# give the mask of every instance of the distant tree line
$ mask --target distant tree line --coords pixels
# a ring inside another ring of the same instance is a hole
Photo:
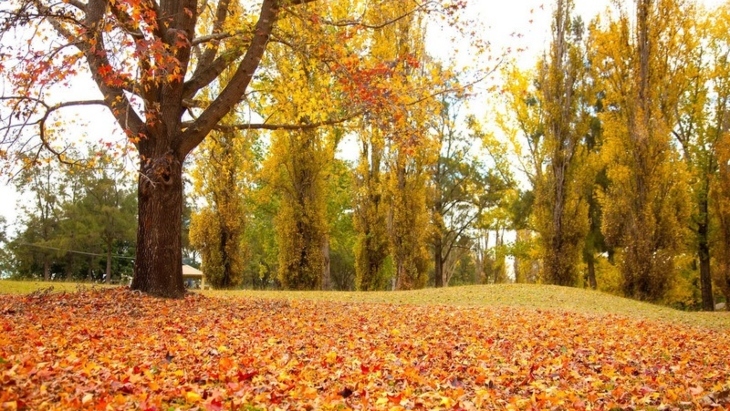
[[[3,255],[3,268],[14,278],[31,278],[47,280],[79,280],[111,283],[131,278],[135,245],[136,215],[136,192],[130,187],[128,174],[122,165],[112,157],[91,146],[85,153],[67,153],[65,164],[59,166],[41,158],[27,158],[36,164],[25,169],[15,178],[16,187],[22,198],[19,204],[19,218],[14,238],[7,241]]]

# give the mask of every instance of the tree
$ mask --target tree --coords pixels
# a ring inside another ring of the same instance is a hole
[[[15,252],[28,257],[20,260],[30,262],[29,266],[24,267],[19,270],[33,272],[40,268],[44,281],[51,281],[51,267],[57,253],[55,242],[57,238],[62,213],[63,193],[59,183],[60,178],[54,166],[47,161],[38,161],[34,167],[24,169],[16,181],[16,185],[20,192],[30,194],[33,200],[21,206],[25,218],[22,222],[25,228],[15,241],[17,247],[23,247]]]
[[[432,191],[429,204],[433,227],[433,234],[431,244],[433,249],[435,280],[435,287],[447,287],[459,262],[465,263],[464,256],[469,253],[472,243],[470,236],[485,209],[496,206],[503,194],[504,183],[497,173],[485,171],[485,166],[475,158],[472,147],[478,136],[464,134],[458,128],[458,98],[442,99],[440,114],[433,119],[433,131],[439,151],[438,159],[430,168],[430,176]]]
[[[13,263],[12,254],[9,248],[9,242],[7,221],[4,216],[0,216],[0,278],[6,278],[12,273]]]
[[[506,265],[506,254],[511,254],[514,259],[514,282],[526,282],[520,270],[521,261],[525,256],[521,233],[529,229],[534,200],[534,192],[530,190],[519,190],[514,174],[512,157],[520,146],[516,138],[518,128],[508,125],[506,113],[497,117],[501,122],[501,129],[511,137],[508,141],[497,137],[494,132],[485,131],[474,115],[468,118],[468,125],[471,134],[479,139],[486,154],[484,162],[490,166],[489,180],[499,198],[495,205],[481,214],[477,223],[477,235],[474,242],[477,273],[480,280],[487,283],[499,283],[507,280]],[[514,230],[517,234],[516,243],[508,247],[504,240],[505,230]],[[526,174],[525,161],[518,170]],[[493,236],[495,242],[490,242]]]
[[[281,132],[276,135],[271,160],[276,170],[275,184],[281,196],[278,212],[275,221],[279,254],[279,265],[278,278],[284,288],[288,289],[307,290],[318,289],[323,286],[323,273],[326,263],[323,248],[327,243],[328,227],[326,219],[326,196],[324,190],[327,179],[329,154],[325,152],[328,148],[323,138],[312,136],[315,131],[305,132]]]
[[[65,241],[66,249],[73,244],[101,245],[101,251],[105,257],[105,282],[111,284],[113,273],[113,257],[120,245],[133,243],[136,226],[135,215],[136,203],[135,192],[125,185],[126,172],[123,168],[115,164],[113,158],[91,147],[87,158],[94,158],[94,165],[79,166],[69,171],[77,181],[81,190],[80,197],[76,199],[71,198],[64,205],[64,217],[61,224],[64,238],[82,241]]]
[[[31,169],[24,170],[16,181],[19,187],[33,198],[32,206],[23,207],[26,217],[22,223],[23,227],[10,245],[12,251],[15,275],[22,277],[34,276],[41,272],[44,279],[82,279],[95,280],[104,278],[111,283],[114,274],[131,274],[130,262],[134,247],[135,213],[135,194],[124,181],[126,172],[116,159],[99,151],[97,147],[89,147],[84,155],[72,150],[66,154],[70,164],[55,167],[49,162]]]
[[[600,118],[605,108],[604,101],[605,93],[601,88],[601,82],[594,79],[600,78],[593,63],[597,58],[597,52],[590,35],[586,47],[586,55],[590,72],[589,77],[592,81],[586,85],[585,97],[588,107],[586,111],[588,125],[584,140],[585,152],[583,173],[592,177],[593,181],[588,180],[585,186],[583,195],[587,202],[588,212],[588,227],[583,246],[583,260],[586,265],[586,272],[584,277],[585,285],[593,289],[598,289],[596,271],[597,253],[608,252],[611,259],[614,253],[606,244],[605,238],[601,229],[603,214],[598,193],[606,190],[609,184],[606,172],[606,164],[601,159],[601,152],[604,138],[603,133],[603,124]]]
[[[429,221],[426,196],[427,173],[426,168],[429,163],[427,148],[419,147],[419,155],[412,159],[407,153],[407,147],[396,147],[389,161],[389,173],[386,181],[388,198],[390,207],[388,217],[388,231],[395,269],[395,289],[401,290],[418,289],[426,286],[428,279],[428,268],[429,254],[427,248],[428,240],[431,235]]]
[[[713,206],[718,224],[718,229],[716,246],[714,249],[718,263],[714,278],[719,289],[725,297],[726,304],[730,303],[730,133],[726,131],[718,145],[718,156],[719,172],[715,177],[712,190]]]
[[[355,173],[356,177],[355,188],[354,227],[357,233],[357,241],[355,247],[356,285],[357,290],[371,291],[384,289],[388,284],[389,279],[385,270],[385,261],[389,254],[386,219],[387,213],[387,207],[384,194],[384,179],[382,171],[385,140],[379,128],[374,127],[363,130],[360,134],[360,145],[359,160]]]
[[[603,216],[602,229],[609,244],[620,249],[620,265],[625,295],[644,300],[659,300],[669,288],[674,270],[674,258],[681,248],[688,215],[684,168],[671,144],[671,130],[676,119],[675,114],[678,93],[673,84],[675,42],[680,34],[685,11],[682,3],[674,0],[641,0],[637,2],[635,22],[633,26],[628,15],[622,12],[605,27],[594,30],[598,59],[594,62],[606,91],[606,110],[602,116],[605,137],[602,155],[607,164],[607,174],[610,184],[601,197]]]
[[[99,105],[108,108],[139,157],[137,251],[133,289],[160,296],[179,297],[184,294],[181,266],[182,165],[188,154],[244,99],[270,39],[287,41],[277,36],[277,22],[282,15],[292,15],[301,20],[305,28],[315,31],[324,27],[344,27],[340,42],[319,44],[318,54],[329,58],[332,68],[343,78],[352,78],[350,69],[356,66],[345,64],[347,32],[366,30],[370,25],[361,19],[360,7],[354,7],[332,19],[320,14],[313,0],[262,0],[256,16],[237,2],[222,0],[213,3],[184,0],[161,1],[151,0],[100,0],[57,2],[42,0],[13,0],[3,6],[0,33],[3,39],[0,53],[12,61],[0,69],[13,87],[14,94],[2,97],[8,112],[3,117],[4,142],[23,152],[24,148],[39,147],[54,152],[63,160],[63,142],[55,139],[61,130],[50,127],[64,110],[80,106]],[[61,101],[51,99],[51,90],[58,90],[79,76],[92,80],[101,95],[101,99],[75,100],[69,92]],[[200,91],[214,83],[226,68],[234,73],[223,88],[208,101],[195,100]],[[343,117],[330,117],[307,124],[282,125],[293,129],[313,128],[320,124],[342,121]],[[433,10],[437,4],[416,4],[403,14],[408,15]],[[281,124],[247,124],[241,128],[280,128]],[[310,38],[303,32],[293,40]],[[234,28],[229,21],[244,22]],[[338,113],[349,119],[354,113]],[[210,12],[211,20],[200,18]]]
[[[245,251],[243,238],[246,224],[246,211],[244,207],[246,192],[252,179],[250,173],[246,171],[250,160],[249,145],[255,138],[242,136],[242,132],[219,133],[202,143],[196,155],[196,167],[193,172],[195,192],[208,203],[191,216],[190,231],[190,241],[192,246],[199,250],[202,258],[202,269],[205,273],[207,281],[215,288],[231,288],[239,285],[243,277]]]
[[[586,106],[583,95],[586,77],[584,50],[580,47],[584,29],[581,20],[572,20],[573,1],[568,0],[558,0],[554,14],[553,29],[553,38],[548,56],[538,64],[537,85],[543,122],[546,168],[537,181],[535,206],[536,226],[543,246],[543,277],[546,282],[559,285],[572,286],[577,282],[577,263],[580,257],[581,247],[587,228],[587,207],[580,188],[585,183],[580,177],[583,173],[580,167],[583,153],[582,140],[587,131],[587,116],[582,112]]]
[[[708,32],[714,22],[699,13],[694,7],[687,7],[684,14],[686,18],[682,20],[682,30],[674,44],[674,59],[677,63],[672,66],[672,77],[675,81],[672,88],[676,88],[679,94],[677,105],[677,120],[672,133],[680,144],[683,158],[691,175],[690,186],[692,190],[694,205],[689,227],[694,235],[691,242],[696,251],[699,263],[702,309],[706,311],[714,311],[710,250],[711,243],[710,186],[713,176],[718,173],[717,148],[721,135],[714,123],[712,94],[716,93],[718,102],[721,106],[728,95],[723,95],[723,83],[729,80],[712,75],[724,63],[717,61],[717,52],[728,53],[713,47],[717,42]]]
[[[326,191],[328,195],[327,210],[327,218],[330,228],[329,236],[330,242],[331,285],[334,290],[355,290],[355,247],[357,236],[354,226],[353,206],[354,202],[354,192],[353,165],[347,161],[335,160],[331,165]]]
[[[263,172],[270,177],[268,182],[278,198],[278,207],[274,221],[278,254],[278,279],[283,287],[289,289],[330,289],[330,257],[329,222],[327,218],[327,183],[336,148],[343,134],[343,130],[330,126],[324,126],[317,129],[273,131],[270,135],[271,143],[269,155],[264,164]],[[329,117],[334,112],[347,110],[344,93],[335,74],[327,70],[326,57],[312,51],[317,48],[319,42],[335,41],[338,30],[322,30],[316,37],[295,44],[300,33],[306,29],[306,22],[293,16],[281,20],[279,35],[283,41],[271,46],[261,66],[268,75],[254,86],[268,89],[268,95],[256,99],[259,111],[273,121],[282,123],[307,124]],[[336,1],[326,6],[336,10],[347,9],[348,2]]]
[[[730,39],[727,35],[730,31],[730,12],[727,5],[721,6],[710,15],[707,26],[710,30],[710,40],[708,46],[711,64],[710,68],[711,82],[715,98],[707,100],[706,114],[708,121],[704,131],[714,144],[717,166],[716,173],[711,177],[710,186],[710,203],[718,228],[714,237],[712,250],[717,262],[717,269],[713,276],[715,283],[724,295],[727,307],[730,311],[730,64]]]
[[[434,65],[428,65],[423,43],[425,36],[422,18],[406,11],[417,3],[413,1],[382,3],[370,11],[373,20],[382,28],[374,32],[369,45],[371,59],[379,62],[372,70],[358,70],[358,76],[378,78],[370,89],[356,88],[357,93],[364,93],[377,102],[377,110],[370,111],[364,119],[359,133],[360,157],[357,169],[355,216],[355,228],[359,234],[356,249],[356,285],[361,291],[387,288],[391,276],[387,269],[390,256],[395,266],[396,288],[424,287],[427,277],[424,263],[428,223],[425,192],[427,159],[434,148],[427,143],[427,113],[436,106],[431,89],[448,85],[449,76],[440,74]],[[393,93],[383,89],[384,78],[396,89],[410,92]]]

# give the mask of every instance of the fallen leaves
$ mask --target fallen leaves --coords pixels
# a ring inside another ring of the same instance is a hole
[[[210,298],[192,294],[183,300],[159,300],[120,288],[71,293],[0,297],[0,409],[84,409],[88,410],[131,409],[152,410],[185,409],[217,410],[230,409],[381,409],[385,410],[438,409],[472,410],[479,409],[684,409],[730,407],[730,332],[641,321],[615,316],[582,315],[565,312],[510,308],[458,308],[454,307]]]

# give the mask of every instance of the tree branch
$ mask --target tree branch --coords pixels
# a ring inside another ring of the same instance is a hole
[[[76,43],[78,48],[85,56],[95,82],[104,97],[105,103],[121,127],[135,135],[139,134],[145,125],[132,108],[131,104],[121,88],[111,87],[100,74],[100,67],[112,67],[104,51],[104,39],[100,31],[93,29],[103,23],[103,18],[106,6],[106,2],[102,0],[90,0],[87,6],[87,12],[85,25],[87,29],[87,33],[91,33],[91,38],[84,38],[80,39],[57,22],[50,20],[54,28],[63,38],[72,43]],[[89,41],[94,39],[94,43]]]
[[[371,24],[365,23],[360,20],[350,20],[336,21],[325,19],[319,19],[323,24],[335,27],[357,27],[375,30],[381,29],[395,23],[416,13],[428,7],[428,5],[437,3],[432,1],[428,1],[418,5],[414,8],[394,18],[378,24]],[[302,16],[290,11],[288,12],[296,16],[303,20]]]
[[[223,40],[234,36],[238,34],[242,34],[244,32],[237,32],[233,33],[213,33],[206,35],[194,38],[190,43],[194,46],[214,41]],[[210,48],[205,51],[211,50],[213,48]]]
[[[298,131],[303,130],[311,130],[320,127],[341,124],[362,115],[364,112],[361,111],[342,118],[323,121],[314,123],[294,124],[283,124],[261,123],[252,123],[228,125],[217,125],[213,127],[213,130],[224,132],[228,132],[244,130],[294,130]],[[185,126],[192,126],[193,122],[182,125]]]
[[[0,97],[0,100],[24,100],[33,102],[45,108],[45,112],[37,121],[25,121],[21,128],[31,125],[36,125],[39,127],[38,136],[41,141],[41,146],[51,153],[61,162],[67,164],[76,164],[76,162],[69,162],[62,156],[65,150],[59,151],[52,147],[46,133],[46,123],[51,114],[56,111],[64,108],[76,106],[102,105],[106,107],[106,102],[103,100],[89,100],[67,101],[51,106],[41,99],[32,97],[14,96],[8,97]]]
[[[279,4],[278,0],[263,0],[259,17],[254,30],[254,36],[249,47],[232,78],[220,94],[192,125],[185,130],[180,138],[176,153],[182,158],[201,142],[209,132],[243,97],[263,56],[268,40],[278,16]]]
[[[211,33],[220,32],[228,15],[228,11],[230,0],[219,0],[215,15],[215,19]],[[212,47],[206,49],[200,58],[198,66],[193,74],[193,77],[198,77],[199,71],[206,68],[212,64],[218,51],[218,45],[214,43]],[[193,45],[200,44],[193,41]]]
[[[208,85],[212,82],[231,64],[235,61],[238,56],[237,53],[231,52],[223,54],[206,66],[198,65],[192,77],[184,83],[183,94],[183,99],[190,99],[202,88]]]

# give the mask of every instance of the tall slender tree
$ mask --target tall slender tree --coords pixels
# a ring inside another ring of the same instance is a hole
[[[364,129],[360,134],[359,192],[357,197],[355,226],[359,236],[356,251],[357,285],[361,289],[380,289],[387,286],[389,280],[394,280],[397,287],[416,288],[424,286],[427,275],[422,259],[427,255],[426,246],[428,223],[425,192],[427,158],[432,155],[433,148],[423,142],[428,138],[426,113],[432,112],[437,105],[432,96],[433,84],[447,84],[448,76],[426,80],[424,75],[426,59],[423,44],[425,33],[422,19],[416,15],[407,15],[403,12],[415,6],[416,1],[383,3],[371,10],[373,21],[378,21],[381,28],[374,32],[369,46],[371,58],[383,62],[375,70],[361,71],[361,75],[376,75],[381,81],[386,78],[400,89],[411,89],[411,93],[395,95],[383,92],[381,85],[367,91],[379,102],[378,111],[365,118]],[[394,279],[387,278],[384,268],[389,255],[395,267]]]
[[[36,163],[34,167],[25,169],[16,180],[16,185],[21,193],[27,193],[31,195],[32,200],[20,207],[25,217],[21,223],[26,227],[18,238],[21,242],[21,253],[33,255],[32,260],[39,263],[43,279],[47,281],[51,280],[51,266],[56,256],[56,242],[60,229],[60,224],[62,217],[62,205],[64,201],[65,194],[60,183],[61,176],[49,161],[45,159]]]
[[[623,276],[623,289],[626,296],[647,300],[659,300],[669,288],[674,270],[674,258],[681,248],[688,214],[684,168],[671,144],[671,131],[674,124],[677,94],[672,87],[671,53],[676,37],[681,31],[680,23],[685,10],[682,2],[675,0],[638,0],[633,20],[623,11],[600,32],[596,32],[599,58],[596,62],[606,91],[606,103],[609,108],[603,115],[605,141],[603,153],[610,185],[603,195],[601,204],[604,210],[603,231],[609,244],[621,248],[620,268]]]
[[[541,237],[543,252],[543,277],[547,283],[574,286],[577,281],[577,268],[583,239],[587,230],[587,208],[580,185],[584,183],[579,177],[582,173],[580,165],[584,151],[581,142],[588,129],[587,117],[582,110],[586,107],[583,94],[587,76],[584,48],[582,44],[584,28],[581,21],[572,19],[573,2],[569,0],[557,0],[553,19],[553,37],[549,54],[538,66],[537,77],[540,105],[543,111],[544,147],[547,165],[541,179],[537,180],[535,208],[537,229]]]
[[[328,229],[326,218],[326,194],[324,190],[327,179],[329,154],[321,152],[327,148],[323,146],[325,139],[311,135],[314,131],[307,132],[282,132],[276,136],[271,160],[276,168],[275,184],[281,197],[278,213],[275,221],[279,254],[279,268],[278,277],[283,287],[289,289],[320,289],[323,285],[323,273],[326,263],[323,248],[327,241]]]
[[[200,251],[202,259],[202,269],[205,273],[207,281],[215,288],[231,288],[239,285],[242,280],[246,252],[243,237],[245,230],[247,213],[245,209],[246,189],[250,186],[252,178],[250,170],[250,145],[257,138],[244,136],[244,132],[217,133],[212,139],[204,141],[196,154],[196,167],[193,171],[194,190],[198,198],[205,200],[205,204],[199,211],[192,213],[189,233],[191,245]]]
[[[713,41],[708,34],[711,22],[694,7],[687,6],[684,13],[685,18],[681,20],[681,34],[676,38],[672,55],[674,63],[670,67],[674,81],[671,87],[679,93],[676,111],[677,118],[672,133],[681,146],[681,154],[691,175],[691,186],[694,203],[690,224],[693,235],[690,244],[696,250],[700,275],[700,286],[703,310],[710,311],[714,310],[710,253],[711,235],[710,185],[713,177],[718,171],[717,155],[716,150],[720,136],[713,124],[710,93],[714,92],[711,85],[721,85],[723,79],[716,79],[711,75],[715,62],[711,45]]]
[[[374,127],[361,131],[360,138],[359,161],[355,172],[356,178],[356,187],[354,213],[354,224],[357,234],[357,241],[355,245],[356,285],[357,289],[367,291],[384,289],[387,285],[389,279],[385,270],[385,261],[389,254],[386,222],[387,212],[387,206],[385,199],[383,168],[383,156],[385,148],[385,140],[379,128]]]

